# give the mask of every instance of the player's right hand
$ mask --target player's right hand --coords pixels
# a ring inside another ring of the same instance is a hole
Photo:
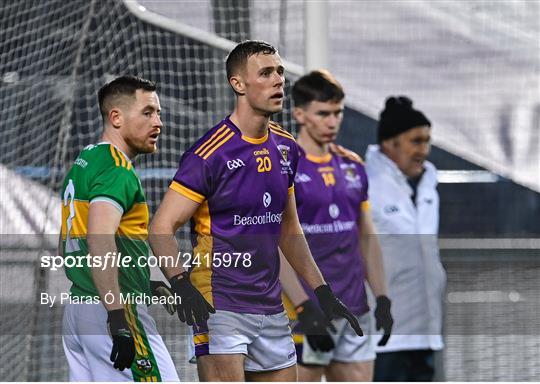
[[[208,320],[210,313],[215,313],[215,309],[205,300],[203,296],[191,283],[188,272],[184,272],[171,278],[169,281],[171,285],[171,289],[181,298],[181,303],[177,305],[177,313],[180,321],[185,322],[189,325],[195,325],[199,326],[204,325],[205,321]]]
[[[315,289],[315,293],[318,299],[321,308],[329,320],[330,320],[336,317],[341,317],[346,319],[358,336],[363,336],[363,332],[359,324],[357,319],[343,303],[335,296],[330,288],[327,284],[323,284]]]
[[[135,357],[135,347],[133,338],[126,319],[124,309],[113,310],[108,311],[108,317],[107,321],[111,337],[112,337],[113,343],[110,359],[114,364],[114,368],[118,369],[122,371],[127,368],[130,368]]]
[[[327,352],[334,349],[335,345],[329,332],[327,331],[329,330],[335,333],[336,329],[330,321],[326,317],[314,302],[308,300],[300,304],[296,309],[300,331],[302,331],[306,337],[309,345],[314,351],[318,351]]]

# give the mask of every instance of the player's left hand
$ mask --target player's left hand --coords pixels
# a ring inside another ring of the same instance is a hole
[[[112,338],[112,348],[110,356],[110,359],[116,369],[122,371],[131,366],[135,357],[135,349],[134,340],[127,322],[124,309],[117,309],[115,310],[108,311],[107,324],[108,322],[109,331]]]
[[[383,337],[381,339],[378,343],[378,346],[385,346],[390,338],[393,325],[393,318],[390,311],[391,305],[391,300],[386,296],[382,295],[377,297],[376,302],[376,308],[374,314],[376,321],[376,329],[380,331],[381,327],[384,331]]]
[[[363,336],[363,332],[359,324],[357,319],[349,310],[333,293],[327,284],[323,284],[315,289],[315,293],[318,299],[321,308],[329,320],[331,320],[335,317],[342,317],[346,319],[358,336]]]
[[[172,290],[181,298],[181,302],[177,307],[177,313],[180,321],[185,322],[190,326],[196,324],[198,327],[204,325],[210,314],[215,313],[215,309],[207,302],[202,294],[191,284],[188,272],[184,272],[173,277],[169,280]]]
[[[310,300],[303,301],[303,303],[296,307],[297,316],[300,330],[304,333],[311,348],[315,351],[327,352],[335,348],[334,342],[329,332],[337,333],[334,325],[326,317],[317,306],[317,304]]]
[[[170,315],[174,314],[176,310],[176,306],[173,299],[174,295],[169,286],[162,281],[150,281],[150,284],[152,295],[153,296],[161,298],[163,297],[166,298],[166,302],[162,304],[165,309]]]

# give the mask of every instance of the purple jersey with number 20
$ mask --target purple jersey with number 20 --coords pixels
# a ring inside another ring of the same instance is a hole
[[[237,127],[227,117],[209,131],[192,147],[184,153],[170,188],[188,198],[201,204],[191,220],[193,251],[191,281],[217,310],[224,310],[240,313],[263,314],[275,314],[283,311],[279,278],[280,265],[278,247],[283,212],[290,194],[294,193],[294,180],[298,158],[298,147],[292,136],[271,121],[267,136],[259,139],[245,137]]]

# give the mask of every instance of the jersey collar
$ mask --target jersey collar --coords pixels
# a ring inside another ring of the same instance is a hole
[[[97,145],[103,145],[101,144],[111,145],[117,149],[130,163],[131,161],[131,160],[129,156],[119,148],[115,145],[111,143],[106,141],[102,141],[102,142],[97,143]]]
[[[242,139],[243,140],[249,143],[254,144],[260,144],[264,143],[268,140],[269,134],[269,128],[266,133],[263,137],[259,138],[253,138],[243,135],[240,129],[230,120],[230,116],[226,116],[225,123],[229,126],[236,130],[240,135]]]

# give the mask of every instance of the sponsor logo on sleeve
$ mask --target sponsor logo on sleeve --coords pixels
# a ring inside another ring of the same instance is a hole
[[[75,160],[74,164],[80,166],[81,168],[85,168],[88,164],[88,162],[80,157]]]
[[[311,181],[312,180],[310,176],[304,173],[297,173],[295,176],[295,183],[306,183]]]

